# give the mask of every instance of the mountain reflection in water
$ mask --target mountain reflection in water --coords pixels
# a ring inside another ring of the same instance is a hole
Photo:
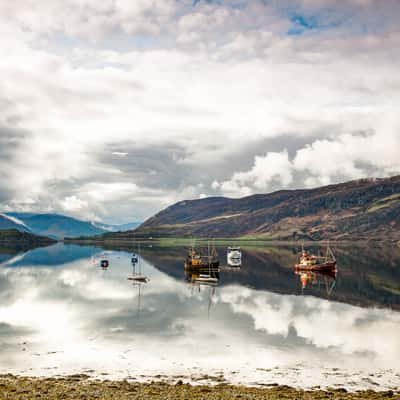
[[[342,247],[333,249],[338,260],[338,277],[314,275],[301,276],[294,273],[293,266],[297,259],[299,249],[288,247],[242,248],[243,260],[241,268],[229,268],[222,264],[220,274],[210,273],[219,281],[212,285],[199,281],[193,272],[185,274],[183,266],[186,250],[182,247],[146,247],[141,250],[143,267],[150,280],[147,284],[133,285],[127,278],[132,269],[130,252],[135,249],[108,250],[109,268],[104,270],[92,263],[92,257],[104,253],[101,248],[57,245],[3,258],[0,270],[0,372],[42,375],[90,371],[95,375],[106,373],[118,378],[164,375],[172,376],[183,375],[192,380],[201,379],[201,374],[216,375],[222,374],[232,383],[280,383],[308,387],[315,385],[343,385],[353,388],[379,386],[383,388],[399,387],[400,329],[400,249]],[[219,249],[220,258],[224,259],[224,249]]]
[[[316,276],[318,285],[312,284],[311,274],[305,288],[301,280],[301,275],[296,274],[293,267],[298,260],[300,247],[294,247],[281,246],[255,249],[250,248],[242,249],[243,259],[241,268],[221,264],[220,285],[238,284],[258,290],[264,290],[284,294],[297,294],[311,295],[356,305],[384,307],[400,310],[400,247],[390,248],[377,246],[373,247],[347,246],[333,248],[338,263],[336,276],[320,274]],[[176,247],[158,248],[154,246],[143,250],[143,254],[148,261],[167,274],[177,279],[181,279],[183,275],[183,261],[186,249],[182,247]],[[225,248],[219,248],[220,259],[224,259]],[[325,284],[326,280],[333,287],[327,292]],[[312,249],[316,253],[318,249]]]

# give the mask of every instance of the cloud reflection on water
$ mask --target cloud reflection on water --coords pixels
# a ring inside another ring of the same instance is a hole
[[[26,256],[23,267],[1,267],[0,272],[0,372],[39,374],[78,372],[87,369],[94,370],[98,373],[105,371],[116,377],[164,374],[224,373],[232,382],[279,382],[294,385],[307,385],[320,384],[323,371],[339,367],[343,373],[334,375],[328,371],[321,382],[369,386],[363,379],[370,373],[380,374],[382,370],[390,370],[379,382],[387,386],[400,384],[399,377],[400,341],[398,335],[400,324],[400,314],[394,311],[374,308],[363,308],[309,296],[282,295],[234,284],[216,288],[214,296],[209,287],[193,287],[183,280],[175,279],[144,261],[144,268],[151,281],[142,287],[139,299],[139,286],[133,286],[126,278],[131,271],[130,258],[127,253],[111,253],[111,267],[105,271],[95,267],[89,257],[74,259],[57,267],[37,264],[27,265]]]

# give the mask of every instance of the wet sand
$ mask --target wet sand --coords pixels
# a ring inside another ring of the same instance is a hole
[[[111,399],[115,400],[136,399],[222,399],[267,399],[271,400],[280,399],[302,399],[306,400],[317,399],[400,399],[400,394],[392,391],[380,392],[369,391],[349,392],[343,389],[303,391],[284,386],[272,386],[265,389],[221,384],[214,386],[194,386],[186,384],[179,380],[172,384],[160,382],[140,383],[124,381],[94,380],[84,375],[75,375],[59,378],[41,378],[19,377],[11,375],[1,375],[0,380],[0,400],[11,399],[15,400],[36,399],[56,400],[61,399],[83,399],[87,400],[98,399]]]

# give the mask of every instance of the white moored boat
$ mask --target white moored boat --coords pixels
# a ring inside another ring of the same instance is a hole
[[[242,259],[242,255],[240,247],[228,247],[227,252],[227,264],[230,266],[240,266],[241,264]]]
[[[140,253],[140,243],[138,243],[138,251],[137,253],[133,253],[131,258],[132,268],[133,266],[132,274],[127,277],[128,280],[138,283],[146,283],[150,281],[150,280],[147,276],[143,274],[142,267],[142,265]]]

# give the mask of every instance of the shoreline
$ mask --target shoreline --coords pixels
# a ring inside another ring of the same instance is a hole
[[[241,245],[244,247],[253,247],[264,246],[268,247],[275,246],[298,246],[302,245],[309,246],[325,246],[329,244],[333,246],[372,245],[400,245],[400,242],[389,240],[362,239],[348,240],[327,240],[313,241],[309,240],[301,241],[253,238],[251,239],[239,238],[213,238],[212,241],[216,246],[235,245]],[[66,238],[58,242],[66,244],[71,244],[93,246],[135,246],[137,243],[153,245],[161,247],[178,246],[191,246],[194,242],[198,245],[206,245],[210,240],[206,238],[155,238],[151,239],[138,237],[138,238],[121,239],[87,238]]]
[[[313,390],[302,390],[283,385],[271,384],[264,388],[231,385],[225,383],[214,385],[191,385],[178,380],[173,384],[161,381],[160,382],[140,383],[133,380],[108,380],[92,379],[88,375],[82,374],[48,378],[40,377],[26,377],[7,374],[0,376],[0,398],[21,399],[27,399],[38,398],[52,400],[63,398],[68,399],[112,399],[116,400],[135,399],[214,399],[271,399],[348,399],[352,400],[371,399],[378,400],[391,398],[400,399],[400,392],[391,390],[381,391],[366,390],[351,392],[343,388],[321,389],[317,387]]]

